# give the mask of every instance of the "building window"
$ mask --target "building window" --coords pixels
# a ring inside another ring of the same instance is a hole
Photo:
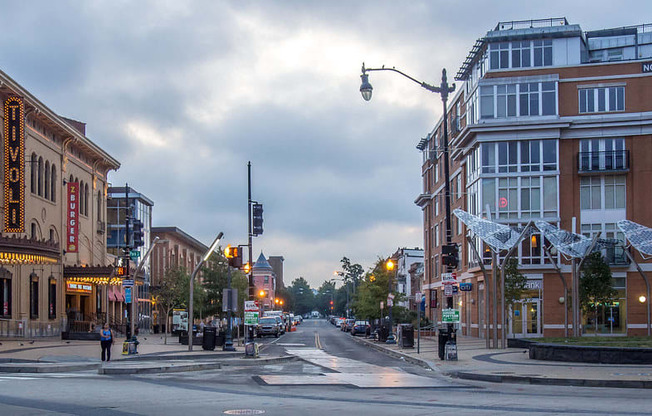
[[[628,169],[628,157],[625,148],[625,140],[620,137],[615,139],[589,139],[581,140],[580,145],[580,155],[579,162],[581,171],[621,170]]]
[[[269,276],[265,276],[264,279],[264,283],[267,284],[269,283]]]
[[[581,88],[579,90],[579,113],[586,113],[603,112],[624,111],[625,109],[625,103],[624,99],[625,91],[625,86],[617,86],[613,87]]]
[[[37,193],[39,196],[43,196],[43,158],[39,157],[37,164]]]
[[[39,278],[36,274],[32,273],[30,276],[30,319],[38,319],[39,315]]]
[[[490,55],[490,69],[500,69],[509,68],[510,43],[506,42],[499,43],[493,43],[489,45]]]
[[[548,116],[557,114],[557,83],[553,81],[546,82],[534,82],[515,84],[486,85],[480,86],[480,116],[482,119],[533,116]]]
[[[461,174],[460,174],[456,176],[456,199],[460,199],[463,193],[462,188],[462,179]]]
[[[438,247],[439,245],[439,238],[440,236],[439,227],[440,229],[439,224],[436,224],[434,228],[433,239],[434,237],[434,247]]]
[[[102,221],[102,195],[101,191],[98,191],[97,196],[97,221]]]
[[[585,210],[620,209],[625,209],[626,205],[626,184],[624,174],[617,176],[590,176],[581,178],[580,187],[580,209]]]
[[[51,167],[51,189],[50,194],[51,200],[52,202],[56,202],[56,198],[57,180],[57,175],[56,166],[53,164]]]
[[[51,174],[49,161],[45,161],[45,168],[44,172],[45,176],[44,191],[44,195],[45,199],[50,199],[50,187],[51,189],[50,182],[50,172]]]
[[[56,284],[56,279],[51,275],[49,279],[48,292],[48,319],[56,319],[56,299],[57,295]]]
[[[87,216],[88,216],[88,209],[89,191],[89,187],[87,182],[84,186],[83,193],[84,191],[84,215]]]
[[[36,223],[32,222],[30,226],[30,237],[32,240],[36,240],[38,239],[37,232],[37,227]]]
[[[533,41],[533,48],[534,56],[533,65],[534,67],[549,66],[553,65],[552,58],[552,40],[537,40]]]
[[[37,161],[37,157],[36,153],[32,153],[30,161],[30,168],[31,166],[30,174],[31,172],[30,181],[30,189],[32,194],[37,194],[37,168],[38,170]]]
[[[512,67],[517,68],[521,67],[525,68],[531,66],[531,41],[517,41],[512,43]]]
[[[7,270],[3,268],[0,268],[0,318],[11,318],[12,296],[11,273]]]

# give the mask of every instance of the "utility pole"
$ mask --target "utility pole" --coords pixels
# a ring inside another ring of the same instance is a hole
[[[255,287],[253,275],[253,254],[252,243],[253,239],[252,222],[252,196],[251,173],[251,163],[249,160],[248,165],[248,238],[248,259],[249,263],[248,282],[248,300],[255,300]],[[246,335],[249,343],[254,341],[253,333],[253,326],[249,325]]]
[[[130,214],[129,193],[130,189],[127,182],[125,185],[125,199],[126,203],[125,208],[125,246],[124,250],[125,270],[124,280],[129,280],[130,264],[129,265],[130,242],[130,222],[131,218]],[[132,312],[132,305],[128,305],[127,310],[126,339],[130,340],[132,336],[131,323],[133,319]],[[133,303],[134,297],[133,290],[133,286],[129,289],[131,292],[131,300]],[[127,290],[126,286],[124,289]]]

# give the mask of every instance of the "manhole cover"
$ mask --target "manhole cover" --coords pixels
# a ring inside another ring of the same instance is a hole
[[[237,415],[253,415],[264,414],[265,412],[264,410],[252,409],[235,409],[231,410],[227,410],[223,412],[224,414]]]

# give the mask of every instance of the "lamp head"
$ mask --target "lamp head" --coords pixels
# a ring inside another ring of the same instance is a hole
[[[363,67],[363,72],[360,77],[361,77],[362,82],[360,87],[360,91],[364,100],[366,101],[370,101],[372,96],[372,92],[373,88],[369,82],[368,78],[368,74],[364,71],[364,65]]]

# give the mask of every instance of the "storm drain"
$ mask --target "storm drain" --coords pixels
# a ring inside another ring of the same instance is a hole
[[[266,410],[250,409],[234,409],[232,410],[227,410],[223,412],[224,414],[235,415],[255,415],[264,414]]]

